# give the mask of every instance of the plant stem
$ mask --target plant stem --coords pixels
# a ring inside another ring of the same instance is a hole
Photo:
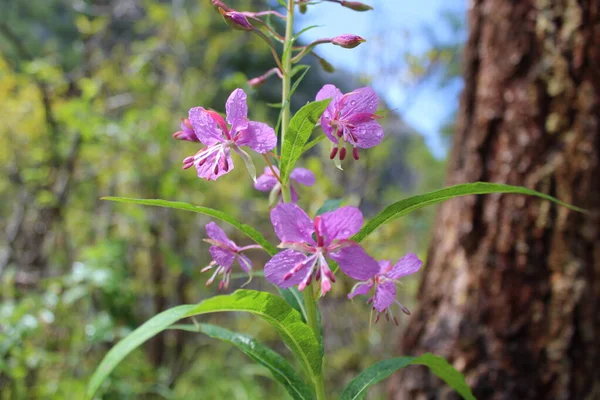
[[[308,324],[313,331],[317,340],[321,340],[319,321],[317,315],[318,304],[315,299],[314,289],[316,286],[312,284],[305,289],[303,293]],[[312,377],[315,389],[317,400],[326,400],[323,372],[318,375]]]
[[[290,107],[289,100],[291,88],[291,58],[292,54],[291,47],[288,51],[288,47],[292,46],[293,36],[293,28],[295,5],[294,0],[287,0],[287,11],[286,26],[284,46],[284,52],[282,62],[282,71],[283,76],[282,83],[282,106],[281,131],[281,146],[282,150],[285,142],[285,137],[290,121]],[[290,188],[287,182],[282,184],[282,193],[284,202],[291,202],[291,197]]]

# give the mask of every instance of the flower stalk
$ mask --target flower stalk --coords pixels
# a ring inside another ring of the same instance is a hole
[[[290,48],[287,52],[288,47],[293,45],[293,26],[294,20],[295,2],[292,0],[287,0],[287,12],[285,36],[284,47],[284,51],[281,70],[283,75],[282,84],[282,107],[281,130],[281,148],[283,148],[285,141],[285,137],[291,117],[290,106],[291,78],[291,72],[292,62],[291,60],[292,52]],[[291,202],[291,193],[289,185],[287,183],[282,185],[282,194],[284,202]]]
[[[318,340],[322,340],[320,333],[319,321],[317,316],[318,304],[317,304],[315,291],[316,285],[309,285],[303,293],[307,318],[307,322]],[[318,376],[312,376],[317,400],[325,400],[326,398],[323,371]]]

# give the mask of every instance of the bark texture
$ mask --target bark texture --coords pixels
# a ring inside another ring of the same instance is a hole
[[[462,95],[447,184],[480,181],[501,182],[535,189],[592,211],[588,216],[535,198],[517,195],[490,195],[455,199],[440,206],[419,297],[419,309],[411,318],[401,344],[402,354],[419,354],[428,351],[445,357],[464,374],[478,399],[600,399],[600,0],[473,0],[468,14],[470,33],[465,52],[465,89]],[[457,396],[423,368],[406,368],[393,378],[389,387],[391,399],[449,399]]]

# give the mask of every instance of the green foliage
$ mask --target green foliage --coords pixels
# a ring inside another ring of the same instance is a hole
[[[327,99],[321,101],[309,103],[303,107],[292,117],[281,152],[281,158],[279,166],[282,183],[287,184],[289,180],[289,176],[294,166],[304,151],[304,147],[308,141],[316,123],[328,105],[331,100]]]
[[[410,365],[422,365],[426,366],[437,376],[454,389],[466,400],[476,400],[465,380],[464,376],[450,365],[445,359],[428,353],[415,357],[399,357],[381,361],[364,370],[360,375],[351,381],[342,393],[340,400],[353,400],[364,399],[367,393],[368,388],[373,385],[388,377],[400,369]]]
[[[314,395],[309,387],[293,368],[281,355],[246,335],[240,334],[215,325],[205,324],[192,325],[188,324],[186,325],[173,325],[168,328],[186,330],[192,332],[201,332],[213,338],[228,342],[235,346],[257,363],[267,368],[272,374],[275,379],[284,386],[287,391],[294,400],[309,400],[314,398]]]
[[[509,193],[524,194],[537,197],[548,200],[576,211],[583,212],[587,212],[580,208],[561,201],[551,196],[529,189],[523,187],[483,182],[477,182],[457,185],[420,195],[413,196],[399,201],[389,206],[368,222],[352,239],[360,242],[381,225],[405,215],[413,211],[424,207],[428,205],[437,204],[449,199],[456,197],[478,194]]]
[[[325,201],[325,202],[317,211],[315,215],[320,215],[327,212],[333,211],[339,208],[343,203],[343,199],[329,199]]]
[[[162,207],[190,211],[207,215],[217,218],[232,225],[244,233],[250,238],[260,245],[271,255],[277,254],[277,249],[259,232],[254,228],[246,224],[240,222],[227,213],[205,207],[197,206],[181,202],[169,201],[157,199],[136,199],[116,197],[103,197],[102,200],[107,200],[124,203],[146,205]]]
[[[112,348],[97,368],[88,385],[87,392],[87,398],[92,398],[104,380],[126,356],[143,343],[160,332],[166,329],[180,319],[209,313],[238,311],[247,312],[261,317],[274,326],[281,336],[283,340],[297,357],[311,377],[320,373],[322,365],[321,355],[318,343],[311,329],[303,322],[299,313],[288,305],[283,299],[268,293],[248,290],[239,290],[230,295],[223,295],[210,298],[196,305],[185,305],[172,308],[153,317]]]

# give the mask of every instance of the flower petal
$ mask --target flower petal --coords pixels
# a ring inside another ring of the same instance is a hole
[[[304,276],[300,271],[296,273],[286,280],[282,278],[297,265],[308,258],[303,254],[289,249],[276,254],[264,267],[265,277],[268,281],[282,288],[288,288],[297,285],[303,280]]]
[[[234,167],[233,161],[229,149],[224,149],[226,150],[216,152],[207,157],[203,164],[195,163],[198,175],[198,177],[209,180],[216,180],[221,176],[231,171]]]
[[[243,90],[238,88],[231,93],[226,103],[226,119],[231,127],[232,136],[243,126],[244,130],[247,122],[248,107],[247,106],[247,98],[246,94]]]
[[[379,100],[377,95],[373,89],[369,87],[362,87],[344,95],[340,102],[341,114],[341,119],[348,119],[353,115],[359,113],[365,113],[374,114],[376,111],[378,106]]]
[[[369,281],[361,282],[355,285],[351,292],[348,294],[348,298],[351,299],[358,295],[367,295],[373,286],[373,284],[372,280],[367,280]]]
[[[314,226],[312,221],[308,215],[298,206],[292,203],[278,204],[270,213],[271,221],[276,234],[282,242],[298,242],[310,244],[315,244],[312,235],[314,232]]]
[[[357,244],[354,244],[347,247],[344,247],[338,251],[329,253],[329,257],[333,260],[337,262],[340,268],[345,274],[354,279],[364,281],[368,280],[377,274],[379,270],[379,266],[377,262],[363,250],[361,246]]]
[[[422,265],[422,262],[415,253],[408,253],[397,262],[389,272],[385,274],[388,278],[396,280],[400,278],[414,273],[418,271]]]
[[[308,186],[314,185],[316,180],[315,176],[313,172],[305,168],[296,168],[291,171],[290,178],[301,184]]]
[[[258,177],[254,185],[255,189],[265,192],[273,189],[278,182],[277,178],[274,175],[269,167],[265,167],[263,174]]]
[[[395,298],[396,294],[396,288],[394,282],[387,281],[377,285],[375,292],[373,307],[379,312],[383,312],[394,303]]]
[[[381,126],[375,119],[355,125],[356,126],[350,130],[356,139],[357,140],[353,143],[356,147],[363,148],[370,148],[375,146],[379,144],[383,140],[384,136],[383,128]]]
[[[238,263],[244,272],[249,273],[253,269],[253,265],[251,261],[246,255],[238,253],[237,255],[237,259]]]
[[[228,237],[222,228],[221,228],[214,222],[210,222],[205,226],[208,237],[213,240],[219,242],[228,247],[232,249],[237,249],[237,245],[230,239]]]
[[[209,251],[213,259],[217,264],[226,268],[230,268],[235,258],[235,254],[233,251],[217,246],[210,246]]]
[[[329,245],[334,239],[347,239],[358,232],[361,228],[363,224],[363,217],[361,212],[357,207],[349,206],[345,206],[333,211],[327,212],[321,215],[322,223],[322,230],[321,234],[325,239],[325,245]]]
[[[249,121],[247,128],[239,134],[235,140],[236,145],[241,146],[248,146],[260,154],[264,154],[273,149],[277,144],[277,138],[273,128],[266,124],[261,122]]]
[[[200,142],[201,142],[207,146],[211,146],[217,143],[224,141],[223,133],[216,122],[203,107],[195,107],[189,110],[189,121],[192,126],[195,133]]]
[[[337,139],[333,133],[333,130],[329,123],[334,117],[339,102],[343,95],[341,91],[335,86],[330,84],[325,84],[319,91],[316,96],[316,100],[318,101],[330,98],[332,98],[332,100],[322,115],[320,121],[322,129],[328,138],[333,142],[337,144]]]

